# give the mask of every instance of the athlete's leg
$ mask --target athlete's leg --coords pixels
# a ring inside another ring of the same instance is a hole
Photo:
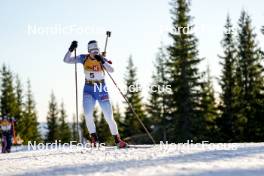
[[[109,99],[106,99],[102,100],[98,100],[99,102],[99,104],[103,112],[104,116],[105,119],[108,124],[109,127],[112,135],[117,135],[118,133],[117,125],[114,119],[113,114],[112,107],[110,102]]]
[[[99,100],[99,103],[102,109],[104,116],[104,117],[107,122],[110,129],[111,133],[113,136],[116,144],[119,148],[123,148],[127,147],[127,143],[122,140],[121,139],[118,133],[117,125],[113,117],[112,107],[110,102],[109,99],[105,99],[107,100]]]
[[[6,150],[9,154],[11,151],[12,141],[12,137],[11,132],[8,132],[6,137],[7,143]]]
[[[95,133],[96,133],[96,129],[93,116],[93,112],[96,101],[92,95],[87,93],[88,92],[84,92],[83,95],[83,105],[85,117],[86,123],[86,125],[90,134]]]
[[[7,141],[6,134],[7,133],[3,132],[2,137],[2,153],[6,153]]]

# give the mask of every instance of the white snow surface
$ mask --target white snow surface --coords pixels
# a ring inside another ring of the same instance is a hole
[[[167,146],[162,145],[149,146],[136,148],[120,149],[107,148],[97,149],[83,149],[79,148],[35,150],[28,150],[26,146],[23,149],[13,148],[13,152],[8,154],[0,154],[0,166],[1,170],[0,174],[5,176],[10,175],[45,175],[49,176],[56,175],[72,175],[113,176],[149,176],[213,176],[264,176],[264,143],[238,143],[234,144],[227,144],[233,146],[223,149],[224,144],[208,144],[203,147],[196,145],[190,147],[179,144],[171,144]]]

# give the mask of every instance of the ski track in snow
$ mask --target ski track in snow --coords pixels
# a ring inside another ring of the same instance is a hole
[[[143,176],[149,175],[154,176],[211,176],[264,176],[264,143],[246,143],[242,144],[233,144],[238,148],[235,150],[216,150],[194,147],[189,150],[188,146],[177,150],[177,145],[171,145],[167,148],[162,148],[158,145],[151,148],[143,148],[115,149],[107,148],[104,150],[92,149],[56,149],[29,151],[25,149],[8,154],[0,154],[0,166],[1,170],[0,175],[25,175],[29,176],[34,175],[66,175],[117,176],[126,176],[130,175]],[[208,147],[214,144],[207,144]]]

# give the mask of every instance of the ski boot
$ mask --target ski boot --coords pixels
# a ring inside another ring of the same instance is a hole
[[[91,147],[97,147],[97,145],[99,145],[98,137],[96,133],[91,133]]]
[[[121,139],[119,135],[115,135],[113,136],[117,147],[120,148],[127,148],[128,146],[128,144],[122,140]]]

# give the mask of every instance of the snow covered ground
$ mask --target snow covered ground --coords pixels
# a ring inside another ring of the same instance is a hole
[[[242,176],[264,176],[264,143],[246,143],[244,144],[233,144],[224,149],[222,144],[209,144],[204,147],[194,145],[190,147],[177,145],[162,146],[158,145],[150,148],[146,147],[141,148],[117,149],[109,148],[99,149],[55,149],[31,151],[25,149],[8,154],[0,154],[0,166],[1,170],[0,175],[77,175],[90,175],[97,176],[101,175],[114,176],[125,176],[129,175],[142,176],[150,175],[155,176],[161,175],[162,176],[190,175],[195,176]],[[13,150],[19,150],[15,148]]]

